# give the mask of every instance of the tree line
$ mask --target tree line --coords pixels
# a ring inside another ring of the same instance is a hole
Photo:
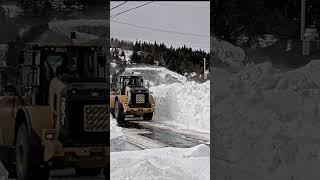
[[[188,73],[195,72],[199,73],[203,73],[203,68],[204,58],[206,58],[206,69],[210,68],[210,54],[202,50],[194,50],[191,48],[184,46],[175,48],[171,47],[167,47],[165,44],[156,42],[152,43],[137,41],[134,43],[129,41],[125,41],[111,38],[111,47],[116,48],[112,55],[114,59],[118,59],[126,54],[122,51],[117,49],[118,48],[130,50],[134,50],[132,56],[130,57],[133,62],[146,64],[153,65],[157,63],[161,66],[168,68],[168,69],[182,74],[186,72]]]

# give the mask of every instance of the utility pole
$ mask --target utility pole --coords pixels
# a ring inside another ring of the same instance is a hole
[[[204,59],[204,79],[207,79],[205,71],[206,71],[206,58],[202,58]]]
[[[305,13],[306,0],[301,0],[301,17],[300,15],[301,23],[301,39],[303,42],[304,38],[305,24],[305,19],[306,11]]]
[[[300,15],[301,23],[301,33],[302,49],[302,55],[309,55],[310,42],[308,40],[306,41],[304,37],[305,32],[305,28],[306,24],[305,24],[306,8],[306,0],[301,0],[301,17]]]

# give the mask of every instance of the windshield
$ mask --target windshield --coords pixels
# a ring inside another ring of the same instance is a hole
[[[140,77],[131,77],[127,78],[124,78],[124,86],[142,86],[142,78]]]
[[[106,68],[105,66],[98,63],[98,59],[96,51],[83,50],[79,50],[77,51],[70,51],[62,53],[55,53],[47,55],[46,62],[50,68],[53,73],[58,76],[67,76],[87,78],[105,78],[106,74]]]
[[[62,65],[63,57],[64,56],[59,55],[61,56],[57,55],[50,55],[47,57],[47,61],[46,62],[54,74],[55,72],[56,74],[56,69],[60,66]]]

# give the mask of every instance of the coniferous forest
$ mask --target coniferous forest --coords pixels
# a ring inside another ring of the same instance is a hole
[[[154,65],[156,60],[159,64],[159,65],[167,68],[178,73],[182,74],[186,72],[190,73],[193,72],[199,73],[203,73],[203,68],[204,58],[206,58],[206,69],[209,69],[210,63],[210,54],[202,50],[195,50],[191,48],[185,46],[176,48],[168,47],[162,43],[158,43],[156,42],[152,43],[142,42],[141,41],[137,42],[133,42],[115,39],[111,37],[111,47],[115,49],[116,53],[114,53],[114,59],[120,59],[120,56],[124,55],[123,49],[128,50],[134,51],[131,57],[132,62],[144,64]]]

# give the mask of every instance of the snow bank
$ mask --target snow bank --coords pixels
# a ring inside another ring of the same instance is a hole
[[[159,122],[173,124],[188,129],[204,131],[209,133],[210,127],[210,81],[200,84],[194,82],[167,84],[156,86],[149,89],[153,92],[154,99],[155,97],[156,108],[154,120]]]
[[[207,146],[202,144],[191,148],[172,148],[172,147],[156,149],[151,149],[140,151],[135,151],[111,152],[110,157],[110,175],[111,179],[128,179],[151,180],[158,180],[162,179],[173,180],[179,179],[190,180],[210,180],[210,150]]]
[[[125,149],[126,143],[126,138],[123,132],[122,133],[122,128],[117,126],[117,123],[115,119],[111,117],[113,116],[111,114],[110,117],[110,152],[121,151]]]
[[[320,127],[319,117],[320,115],[320,95],[319,84],[320,80],[319,76],[320,60],[314,60],[304,67],[300,68],[296,70],[283,73],[274,68],[270,64],[265,63],[245,68],[240,72],[222,81],[218,82],[215,86],[224,86],[224,92],[220,91],[220,99],[216,101],[214,113],[216,141],[215,144],[215,155],[218,159],[222,159],[232,162],[232,166],[223,164],[224,168],[229,168],[234,172],[233,174],[242,179],[290,179],[292,176],[295,179],[320,179],[319,175],[311,174],[312,168],[320,165],[319,161],[320,153],[319,149],[320,145],[320,137],[318,132]],[[215,163],[221,165],[220,160]],[[251,171],[245,173],[244,169]],[[221,77],[217,75],[217,80]],[[241,176],[236,173],[242,173]]]
[[[216,59],[227,64],[231,66],[238,67],[240,67],[245,64],[244,63],[246,55],[242,48],[232,45],[232,44],[222,40],[219,40],[213,37],[211,37],[211,52]]]
[[[130,72],[135,71],[133,72],[138,72],[142,74],[143,78],[146,82],[148,82],[153,86],[155,86],[163,84],[182,83],[185,83],[187,80],[187,78],[182,75],[179,74],[162,67],[150,67],[146,66],[144,67],[134,67],[126,68],[125,71]]]

